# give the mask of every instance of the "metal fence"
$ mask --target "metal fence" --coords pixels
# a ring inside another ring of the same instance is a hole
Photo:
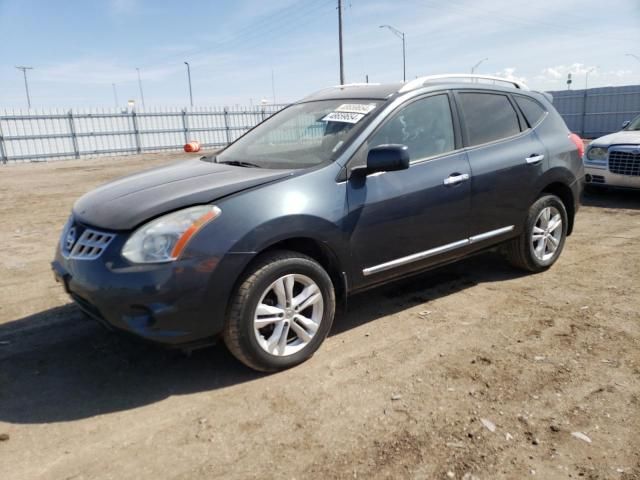
[[[0,113],[0,162],[37,161],[132,154],[145,152],[180,149],[189,141],[199,141],[202,147],[218,147],[226,145],[260,122],[279,110],[286,105],[263,105],[252,107],[197,107],[188,109],[170,108],[149,108],[142,110],[91,109],[81,110],[5,110]]]
[[[620,130],[623,121],[632,119],[640,114],[640,84],[631,86],[594,88],[586,90],[570,90],[549,92],[554,96],[554,105],[564,119],[571,131],[578,133],[584,138],[596,138]]]

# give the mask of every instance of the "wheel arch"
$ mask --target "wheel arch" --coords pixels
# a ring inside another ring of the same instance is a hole
[[[546,194],[552,194],[560,198],[564,205],[567,212],[568,219],[567,232],[567,237],[571,234],[573,230],[575,216],[576,212],[575,207],[575,200],[574,195],[570,187],[565,183],[560,181],[556,181],[545,186],[541,191],[539,196]]]
[[[234,283],[233,292],[235,292],[243,280],[251,270],[253,266],[264,254],[275,251],[282,250],[296,252],[307,256],[313,259],[321,265],[327,272],[334,286],[337,304],[342,307],[346,307],[346,301],[348,293],[348,285],[347,274],[337,254],[327,243],[311,237],[298,235],[285,238],[278,239],[264,245],[256,252],[252,259],[245,267]]]

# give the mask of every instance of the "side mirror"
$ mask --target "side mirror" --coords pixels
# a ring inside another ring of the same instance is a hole
[[[624,129],[631,123],[630,120],[627,120],[622,123],[622,129]]]
[[[384,172],[391,171],[404,170],[409,168],[410,157],[408,147],[404,145],[396,144],[387,144],[377,146],[369,150],[367,157],[367,173]]]

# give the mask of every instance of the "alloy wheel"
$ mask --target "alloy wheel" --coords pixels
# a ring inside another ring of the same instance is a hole
[[[556,207],[550,206],[542,209],[537,217],[532,230],[531,239],[531,244],[534,254],[538,260],[545,262],[549,260],[554,256],[560,245],[562,238],[563,231],[562,224],[562,217],[559,211]]]
[[[271,355],[280,356],[286,356],[291,355],[301,350],[311,342],[319,327],[323,317],[324,301],[320,288],[311,278],[300,274],[288,274],[279,278],[264,291],[254,313],[254,331],[257,341],[261,348]]]

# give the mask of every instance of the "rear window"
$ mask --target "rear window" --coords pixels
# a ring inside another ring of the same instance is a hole
[[[539,103],[532,99],[518,95],[514,97],[519,107],[522,111],[530,127],[534,126],[541,120],[544,115],[546,111]]]
[[[521,132],[517,114],[507,96],[499,94],[487,93],[461,93],[459,97],[464,121],[470,146],[477,145],[490,142],[515,135]]]

